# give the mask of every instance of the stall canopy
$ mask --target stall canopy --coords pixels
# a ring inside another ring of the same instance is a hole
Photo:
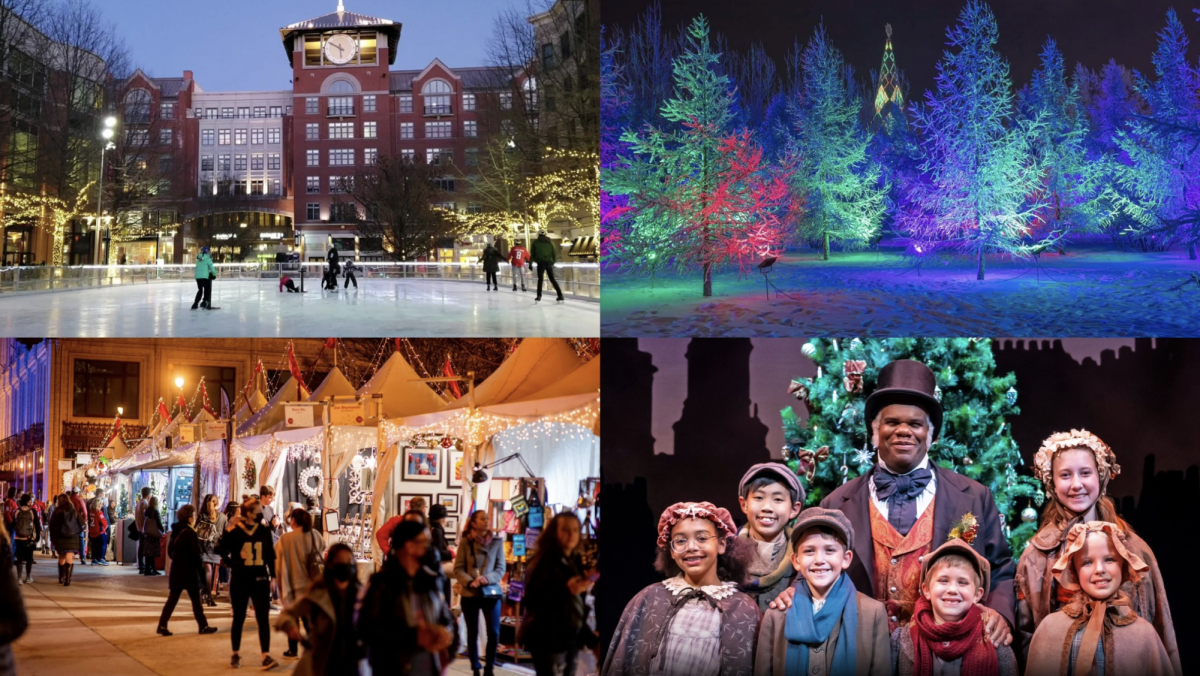
[[[304,393],[300,384],[294,376],[289,378],[286,384],[277,391],[267,404],[238,427],[236,437],[251,436],[266,433],[284,418],[285,406],[290,403],[304,400]]]
[[[365,385],[357,391],[359,395],[383,395],[383,413],[386,418],[397,418],[435,411],[445,406],[445,401],[423,382],[418,381],[419,376],[407,361],[398,352],[394,352]]]
[[[266,398],[257,388],[238,409],[235,414],[234,419],[235,427],[241,425],[256,413],[263,409],[269,403]]]
[[[308,399],[309,402],[319,402],[332,397],[354,396],[356,393],[354,388],[338,368],[334,367],[326,376],[320,385],[312,393]]]
[[[477,407],[523,400],[531,395],[556,383],[577,369],[583,362],[563,339],[543,338],[528,338],[523,340],[517,348],[496,371],[475,388],[474,400]],[[465,392],[463,397],[450,402],[445,406],[445,410],[461,409],[470,406]]]
[[[598,356],[566,376],[562,380],[519,400],[487,406],[485,410],[499,415],[516,416],[538,416],[578,408],[599,397],[600,383],[600,357]]]

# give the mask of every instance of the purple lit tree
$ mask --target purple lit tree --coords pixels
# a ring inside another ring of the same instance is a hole
[[[885,200],[889,186],[880,179],[881,168],[867,153],[871,135],[864,129],[860,121],[862,102],[841,54],[830,42],[821,24],[810,39],[802,55],[803,89],[793,104],[794,127],[788,145],[789,160],[797,167],[792,180],[792,189],[807,202],[806,214],[799,221],[800,238],[821,243],[824,261],[829,259],[831,240],[847,248],[861,247],[877,234],[885,211]]]
[[[1044,201],[1030,198],[1042,186],[1043,169],[1031,142],[1041,130],[1042,119],[1026,120],[1015,117],[1009,67],[995,49],[999,31],[991,8],[983,2],[971,0],[960,14],[958,22],[947,30],[948,49],[937,67],[936,92],[926,92],[925,103],[916,110],[914,123],[922,135],[922,170],[927,180],[915,182],[900,227],[912,237],[921,254],[947,249],[973,256],[977,262],[977,279],[985,279],[985,256],[991,252],[1026,258],[1036,249],[1025,240]]]

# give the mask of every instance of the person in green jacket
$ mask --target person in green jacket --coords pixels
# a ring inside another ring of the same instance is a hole
[[[218,309],[211,306],[212,281],[216,278],[215,270],[208,246],[203,246],[197,258],[195,276],[198,289],[191,309],[195,310],[200,307],[206,310]]]
[[[541,301],[544,276],[548,276],[550,282],[557,294],[556,302],[563,302],[564,298],[561,290],[555,278],[553,268],[556,258],[556,247],[544,231],[540,231],[536,240],[531,245],[531,261],[536,264],[538,281],[536,301]]]

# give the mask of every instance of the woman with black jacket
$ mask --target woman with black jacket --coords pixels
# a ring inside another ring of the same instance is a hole
[[[372,672],[378,674],[439,674],[452,658],[449,651],[452,641],[450,627],[453,621],[439,590],[437,575],[421,563],[429,546],[429,536],[426,527],[418,521],[401,521],[391,533],[389,556],[381,571],[372,576],[358,616],[358,631],[367,645]]]
[[[156,560],[161,553],[161,538],[165,530],[159,510],[159,501],[157,496],[151,496],[146,509],[142,529],[142,546],[146,561],[147,575],[162,575],[157,569]]]
[[[168,553],[172,562],[169,577],[169,595],[161,615],[157,631],[162,636],[172,636],[166,625],[177,604],[182,593],[186,591],[191,602],[193,614],[199,626],[199,634],[209,634],[217,632],[217,628],[208,625],[201,603],[201,584],[204,574],[204,565],[201,555],[200,541],[194,528],[195,518],[195,507],[189,503],[178,508],[176,521],[173,525],[168,545]]]
[[[520,627],[522,642],[531,654],[537,676],[574,676],[578,654],[590,631],[586,625],[588,611],[584,597],[594,583],[587,575],[577,551],[580,540],[581,523],[574,513],[567,512],[555,516],[549,523],[538,540],[536,553],[529,562],[523,601],[525,617]]]
[[[60,494],[56,500],[56,507],[50,523],[51,540],[58,559],[59,582],[65,586],[70,586],[73,569],[75,553],[80,549],[81,517],[72,502],[66,494]]]

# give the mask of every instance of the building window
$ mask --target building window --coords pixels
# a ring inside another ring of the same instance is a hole
[[[342,177],[334,175],[329,176],[329,190],[330,194],[344,194],[342,182]],[[331,219],[336,219],[331,213]]]
[[[315,98],[306,98],[306,114],[318,114],[319,110],[319,99]]]
[[[210,171],[214,170],[214,157],[211,155],[203,155],[201,162],[201,171]]]
[[[265,195],[265,184],[264,180],[258,179],[250,180],[250,195]]]
[[[215,130],[209,129],[201,130],[202,145],[211,146],[215,144]]]
[[[264,142],[264,129],[260,128],[256,128],[251,130],[251,143],[254,145],[262,145]]]
[[[426,149],[426,162],[430,165],[447,165],[453,163],[452,149],[432,148]]]
[[[266,118],[266,106],[254,106],[253,118]]]
[[[234,132],[234,145],[246,145],[248,138],[248,131],[245,129],[236,129]]]
[[[232,139],[232,130],[226,129],[218,130],[218,145],[231,145]]]
[[[264,170],[264,158],[263,154],[259,153],[251,155],[251,170],[260,171]]]
[[[234,116],[234,108],[230,107],[223,107],[221,110],[221,118],[226,119],[232,119]]]
[[[321,192],[320,183],[320,177],[316,176],[308,176],[306,179],[306,194],[318,194]]]
[[[414,139],[414,124],[410,122],[402,122],[400,125],[400,139]]]
[[[218,156],[218,171],[231,171],[231,155],[224,154]]]
[[[376,97],[372,95],[373,96],[363,96],[363,113],[376,113]]]
[[[364,164],[368,165],[372,165],[376,164],[378,156],[378,150],[375,148],[368,148],[364,150]]]
[[[281,155],[277,153],[272,153],[268,155],[268,170],[281,170]]]
[[[140,363],[128,362],[76,359],[74,363],[73,402],[73,415],[77,417],[113,418],[118,415],[117,407],[136,413],[139,409],[139,385]]]
[[[353,166],[355,151],[352,149],[331,149],[329,152],[329,166]]]
[[[467,93],[463,95],[463,111],[474,111],[476,108],[476,99],[474,94]]]
[[[207,108],[205,117],[209,119],[216,119],[218,116],[218,108]]]
[[[144,124],[149,122],[152,97],[150,93],[143,89],[133,89],[125,96],[124,103],[124,120],[126,124]]]
[[[278,128],[267,129],[268,143],[274,145],[280,144],[281,140],[281,130]]]
[[[144,129],[140,130],[130,130],[127,137],[130,144],[136,146],[143,146],[148,144],[149,140],[149,131]]]
[[[240,154],[234,156],[234,171],[245,171],[247,168],[247,156]]]
[[[548,71],[553,70],[555,66],[555,60],[554,45],[551,43],[542,44],[542,60],[544,69]]]
[[[160,118],[163,120],[173,120],[174,116],[175,104],[172,102],[160,103]]]
[[[329,97],[329,103],[328,114],[332,116],[349,116],[354,115],[353,97]]]
[[[429,115],[443,115],[452,113],[451,101],[452,87],[443,80],[431,80],[422,86],[422,94],[424,101],[424,114]]]
[[[272,195],[282,195],[281,186],[281,179],[272,179]]]
[[[269,115],[273,118],[277,118],[282,117],[282,106],[270,106],[269,111]]]
[[[315,140],[319,140],[319,123],[308,123],[306,126],[306,140],[312,141]]]
[[[512,110],[512,92],[502,92],[499,94],[499,98],[501,109],[506,110]]]
[[[307,221],[320,221],[320,203],[307,203]]]
[[[313,167],[320,166],[319,159],[319,150],[313,149],[306,150],[306,166]]]
[[[350,139],[354,138],[354,123],[329,123],[329,139]]]
[[[170,173],[173,164],[171,155],[163,155],[159,157],[158,166],[158,171],[161,176]]]
[[[410,149],[401,149],[401,155],[402,159],[410,163],[415,161],[415,153],[414,149],[408,148]]]
[[[238,107],[237,118],[250,118],[250,107]]]
[[[465,151],[465,166],[478,166],[479,162],[479,148],[467,148]]]
[[[475,202],[470,202],[467,206],[467,214],[479,214],[483,213],[483,204]]]
[[[363,122],[363,138],[368,139],[377,138],[377,122],[373,121]]]
[[[464,121],[463,125],[464,137],[471,138],[477,137],[477,121]]]
[[[411,113],[413,110],[413,99],[411,95],[401,95],[399,98],[399,113]]]
[[[451,131],[451,122],[448,121],[444,122],[425,122],[425,138],[449,138],[452,136]]]
[[[435,180],[437,187],[444,192],[454,192],[455,182],[452,177],[443,177]]]

